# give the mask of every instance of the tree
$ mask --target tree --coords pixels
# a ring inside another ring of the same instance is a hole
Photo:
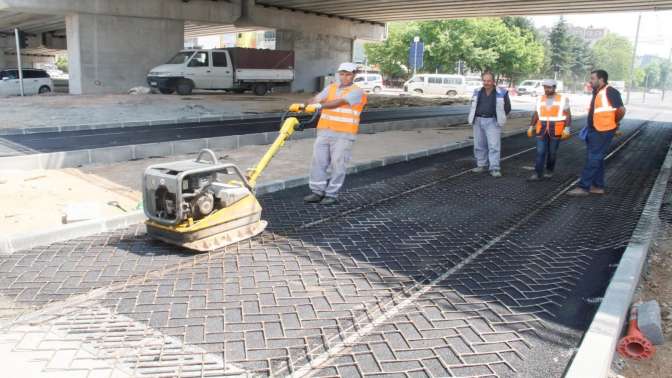
[[[642,87],[649,88],[657,87],[659,83],[661,73],[661,69],[660,64],[654,61],[644,67],[644,74],[645,72],[644,82],[640,84]]]
[[[643,87],[645,81],[646,73],[643,68],[639,67],[635,68],[633,76],[633,82],[635,87]]]
[[[525,17],[513,16],[506,16],[501,18],[502,22],[509,28],[516,28],[522,30],[527,31],[535,35],[535,39],[539,39],[538,32],[533,22],[530,18]]]
[[[608,72],[610,80],[629,80],[630,66],[633,51],[633,47],[627,38],[611,33],[597,41],[593,47],[594,63],[595,69],[603,69]]]
[[[569,34],[568,27],[563,17],[561,17],[557,24],[552,29],[549,35],[549,57],[550,71],[553,72],[557,70],[564,73],[570,71],[573,59],[571,55],[572,49],[572,44],[573,40]]]
[[[569,72],[562,76],[565,80],[569,78],[571,80],[567,80],[567,85],[572,86],[575,91],[580,89],[584,83],[588,81],[589,75],[593,67],[593,59],[592,52],[587,41],[580,37],[576,36],[570,36],[569,41],[570,49]]]
[[[406,75],[406,63],[409,45],[408,40],[412,40],[414,32],[418,29],[411,23],[390,23],[388,31],[388,37],[383,43],[369,43],[365,45],[365,50],[369,63],[379,65],[382,73],[387,76],[392,77],[402,77]]]
[[[68,73],[68,60],[67,56],[62,55],[57,58],[55,63],[56,67],[65,73]]]
[[[509,26],[502,19],[494,18],[472,19],[398,23],[390,23],[388,39],[382,43],[367,44],[366,49],[369,62],[379,64],[384,75],[400,77],[409,71],[406,65],[408,50],[415,35],[419,36],[425,46],[423,71],[428,72],[440,71],[446,73],[455,72],[456,62],[463,61],[471,70],[480,71],[489,69],[509,77],[524,75],[540,70],[543,60],[543,46],[537,41],[534,33],[526,26],[514,26],[518,23],[524,25],[524,19],[517,18],[509,20]]]
[[[664,89],[668,87],[672,84],[671,73],[672,75],[672,66],[669,61],[665,61],[660,64],[660,77],[658,85],[661,89]]]
[[[474,49],[471,59],[466,62],[469,66],[480,70],[489,69],[508,78],[513,82],[518,78],[537,72],[542,68],[544,51],[541,43],[537,41],[534,34],[528,30],[516,27],[510,28],[500,19],[489,18],[472,20],[473,28],[472,34]]]

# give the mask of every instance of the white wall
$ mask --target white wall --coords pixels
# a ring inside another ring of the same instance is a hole
[[[295,79],[292,85],[292,91],[299,91],[312,92],[317,90],[318,77],[335,73],[340,63],[352,61],[352,39],[321,34],[304,33],[295,31],[279,30],[276,34],[276,50],[295,50]]]

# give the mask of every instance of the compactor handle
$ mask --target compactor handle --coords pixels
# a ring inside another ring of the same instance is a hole
[[[206,162],[206,160],[203,160],[202,157],[204,155],[209,155],[211,164],[216,164],[218,163],[218,159],[215,153],[210,149],[205,148],[201,150],[195,161],[198,162]]]
[[[305,129],[305,126],[314,123],[320,115],[320,109],[316,109],[312,107],[308,106],[304,104],[294,103],[296,104],[291,104],[287,111],[282,115],[280,122],[281,127],[287,118],[291,116],[299,119],[299,123],[295,129],[301,131]],[[299,117],[307,114],[310,114],[311,116],[308,120],[304,121],[300,121]]]

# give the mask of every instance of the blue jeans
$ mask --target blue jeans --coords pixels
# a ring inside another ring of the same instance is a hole
[[[591,128],[588,131],[586,140],[587,148],[587,154],[586,163],[582,173],[578,186],[585,190],[589,190],[592,187],[603,189],[605,187],[604,176],[604,159],[614,135],[614,131],[599,132]]]
[[[544,163],[546,166],[546,170],[550,173],[554,171],[556,161],[557,151],[561,140],[544,133],[541,137],[537,137],[535,170],[538,176],[542,176],[544,172]]]

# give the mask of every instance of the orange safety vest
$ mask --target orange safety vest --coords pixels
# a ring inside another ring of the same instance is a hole
[[[363,109],[367,102],[366,94],[363,94],[361,103],[354,105],[344,104],[336,108],[330,109],[323,108],[317,127],[319,129],[327,129],[338,132],[357,134],[360,121],[360,116]],[[343,98],[349,94],[353,90],[358,88],[355,84],[341,89],[341,93],[337,97],[337,92],[339,88],[339,83],[334,83],[329,86],[328,92],[326,100],[327,101]]]
[[[567,117],[564,110],[567,98],[557,93],[554,98],[551,106],[546,106],[547,96],[545,95],[538,100],[537,107],[538,120],[536,124],[536,134],[541,135],[543,131],[550,134],[550,130],[553,128],[555,137],[561,137],[565,126]],[[544,130],[544,125],[546,126]]]
[[[612,107],[607,95],[607,89],[609,86],[607,85],[598,92],[595,98],[593,117],[593,126],[597,131],[604,132],[616,129],[617,125],[616,118],[616,113],[617,109]]]

